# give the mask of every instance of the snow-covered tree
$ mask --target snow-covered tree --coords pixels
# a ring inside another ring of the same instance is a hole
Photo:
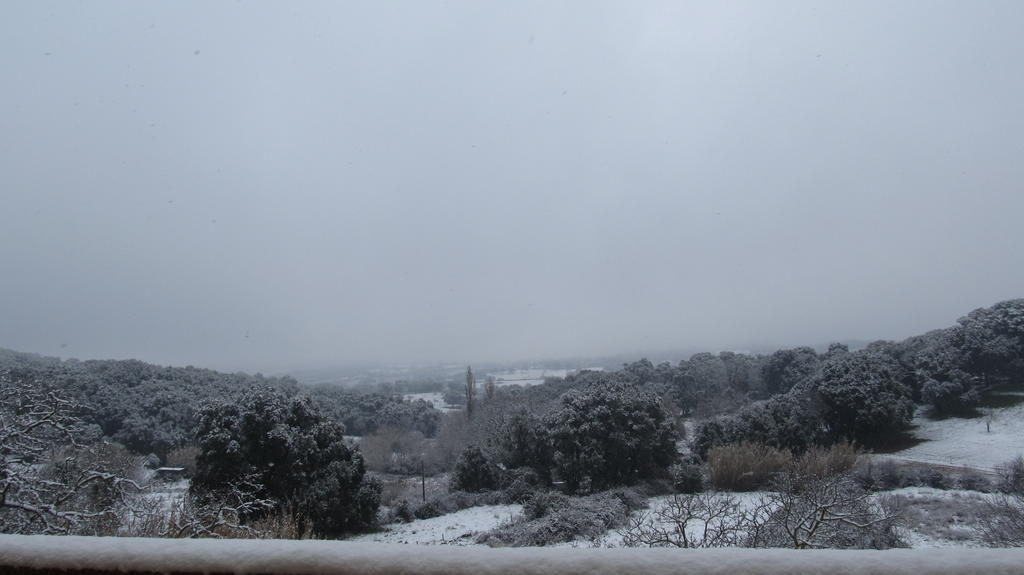
[[[501,471],[488,455],[478,446],[472,444],[461,453],[453,471],[451,480],[453,489],[470,492],[477,492],[497,489],[501,483]]]
[[[268,387],[249,391],[238,401],[207,406],[200,412],[198,435],[200,449],[191,491],[202,499],[220,498],[243,481],[259,486],[253,496],[275,501],[283,512],[292,514],[302,531],[307,523],[317,535],[328,536],[361,529],[374,521],[380,498],[380,485],[366,478],[363,458],[358,449],[345,444],[341,425],[322,416],[309,399],[287,398]]]
[[[977,309],[957,321],[962,331],[962,348],[966,356],[968,370],[984,379],[987,384],[991,378],[1018,377],[1024,373],[1024,298],[1000,302],[988,308]]]
[[[572,390],[562,395],[560,408],[545,419],[553,452],[555,466],[571,491],[585,491],[629,483],[663,473],[677,459],[675,430],[662,410],[658,397],[633,386],[615,383],[593,386],[584,390]]]
[[[47,534],[94,534],[116,528],[119,505],[123,500],[123,489],[138,487],[116,473],[110,461],[102,456],[99,448],[90,444],[97,434],[87,429],[80,416],[85,407],[47,388],[42,382],[18,377],[6,371],[0,373],[0,532]]]
[[[864,445],[871,445],[909,427],[914,411],[914,405],[910,397],[911,393],[898,379],[896,373],[898,369],[890,358],[866,351],[853,353],[834,353],[830,351],[823,363],[822,372],[814,384],[814,397],[818,406],[822,422],[835,440],[846,440]]]
[[[762,368],[762,374],[766,391],[770,395],[787,392],[795,386],[813,378],[820,366],[819,357],[813,348],[807,347],[800,347],[796,348],[779,350],[770,355]]]

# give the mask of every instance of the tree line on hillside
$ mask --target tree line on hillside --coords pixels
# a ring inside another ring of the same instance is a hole
[[[191,367],[165,367],[134,360],[63,360],[0,349],[0,368],[16,380],[33,381],[93,409],[83,416],[84,423],[98,426],[103,435],[140,454],[154,454],[162,460],[175,449],[195,444],[199,410],[205,403],[238,397],[247,390],[256,387],[270,387],[290,398],[300,394],[312,397],[328,416],[343,424],[349,435],[363,435],[385,427],[418,431],[429,437],[434,435],[442,415],[429,402],[404,400],[401,396],[381,393],[356,393],[332,386],[302,386],[290,377],[265,377],[259,374],[227,373]]]
[[[386,462],[407,448],[400,435],[415,435],[419,473],[451,471],[453,488],[472,493],[502,493],[507,500],[528,501],[552,488],[577,496],[646,481],[669,481],[677,491],[699,491],[703,464],[722,466],[729,458],[785,464],[823,447],[854,444],[865,447],[881,445],[906,428],[920,404],[942,415],[969,409],[988,388],[1024,376],[1024,300],[1012,300],[972,312],[952,326],[899,342],[875,342],[856,352],[835,344],[822,354],[810,348],[784,349],[769,355],[699,353],[674,365],[640,360],[608,372],[585,371],[535,386],[485,386],[479,391],[471,370],[467,370],[462,411],[443,415],[426,402],[410,402],[394,396],[297,385],[292,379],[220,373],[192,368],[165,368],[134,361],[64,361],[8,352],[0,353],[2,472],[0,476],[0,532],[103,533],[117,517],[158,517],[155,509],[109,510],[148,501],[124,495],[134,484],[126,471],[131,455],[162,454],[178,446],[193,445],[197,455],[188,506],[153,522],[145,533],[204,535],[261,532],[334,536],[373,525],[381,499],[381,488],[368,472],[363,450],[342,437],[359,431],[365,450],[385,450]],[[437,502],[426,502],[412,514],[425,517],[444,506]],[[692,437],[686,437],[683,419],[700,419]],[[110,440],[127,448],[112,455]],[[372,438],[394,432],[387,441],[373,443]]]
[[[527,466],[543,481],[554,473],[574,491],[617,485],[667,472],[672,457],[657,455],[659,446],[679,439],[683,428],[673,424],[683,417],[703,416],[690,441],[693,453],[703,460],[714,447],[753,442],[799,454],[811,448],[847,442],[868,448],[885,445],[907,428],[919,404],[939,415],[968,411],[989,387],[1024,377],[1024,300],[1011,300],[969,313],[954,326],[897,342],[877,341],[856,352],[836,343],[822,354],[808,347],[780,350],[770,355],[749,355],[729,352],[697,354],[675,365],[639,360],[613,372],[583,372],[533,387],[502,386],[490,400],[479,400],[474,421],[466,422],[467,452],[455,470],[457,480],[465,469],[470,488],[502,483],[493,469],[509,470]],[[651,450],[631,444],[640,436],[651,442]],[[623,474],[618,465],[625,460],[630,473]]]

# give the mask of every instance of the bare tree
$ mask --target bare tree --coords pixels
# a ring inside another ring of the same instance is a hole
[[[215,497],[199,497],[187,493],[181,498],[168,494],[164,496],[143,496],[133,498],[125,515],[125,521],[120,534],[130,536],[173,538],[233,538],[300,537],[294,532],[295,522],[284,514],[272,514],[276,504],[271,500],[257,496],[262,487],[251,479],[233,484]]]
[[[13,533],[62,534],[92,532],[97,522],[116,522],[117,505],[124,501],[124,489],[138,490],[138,485],[105,467],[93,448],[82,442],[88,434],[79,415],[85,407],[46,388],[41,383],[13,377],[9,371],[0,372],[0,532]]]
[[[644,513],[630,519],[628,526],[620,532],[625,546],[669,546],[689,548],[736,546],[757,547],[790,547],[800,549],[823,548],[888,548],[902,545],[895,531],[899,510],[889,500],[872,498],[848,475],[836,475],[825,478],[786,473],[773,485],[776,490],[765,495],[751,505],[743,506],[731,495],[708,493],[673,497],[666,506],[652,513]]]
[[[1024,546],[1024,457],[1019,456],[995,467],[997,477],[995,485],[1000,492],[989,497],[984,504],[984,512],[979,515],[979,527],[983,540],[990,545],[998,547],[1015,547]]]
[[[1024,496],[1017,494],[995,494],[985,501],[983,508],[983,512],[978,515],[979,527],[983,541],[989,545],[996,547],[1019,547],[1024,546]]]
[[[158,536],[179,538],[184,537],[194,538],[201,537],[221,538],[227,536],[253,538],[263,537],[269,534],[269,529],[256,526],[247,520],[274,509],[275,505],[274,501],[257,495],[263,488],[252,480],[246,480],[231,485],[230,489],[218,494],[218,499],[202,501],[191,495],[181,500],[168,519],[165,527]]]
[[[623,537],[623,545],[630,547],[665,547],[700,548],[738,546],[746,534],[746,517],[737,499],[731,495],[708,492],[673,496],[665,506],[652,512],[642,512],[630,518],[626,527],[618,533]]]
[[[822,548],[869,548],[880,549],[903,546],[895,530],[900,514],[899,509],[892,500],[885,498],[874,499],[848,474],[820,477],[803,476],[795,473],[780,474],[774,485],[774,491],[764,497],[758,507],[758,513],[747,518],[751,527],[746,545],[754,547],[791,547],[799,549]]]

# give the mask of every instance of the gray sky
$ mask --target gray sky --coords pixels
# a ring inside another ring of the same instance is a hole
[[[950,324],[973,308],[1024,295],[1024,188],[1024,2],[362,2],[23,2],[6,3],[0,25],[0,346],[61,356],[126,358],[247,370],[371,361],[480,361],[700,347],[712,349],[901,337]]]

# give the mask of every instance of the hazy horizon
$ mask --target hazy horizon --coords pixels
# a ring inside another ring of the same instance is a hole
[[[805,2],[473,3],[122,3],[15,2],[0,22],[0,69],[6,80],[0,118],[0,267],[0,347],[62,357],[139,359],[156,363],[258,372],[353,364],[458,363],[810,345],[839,340],[897,339],[951,325],[970,310],[1024,295],[1023,242],[1024,75],[1019,74],[1024,4],[1017,2]]]

